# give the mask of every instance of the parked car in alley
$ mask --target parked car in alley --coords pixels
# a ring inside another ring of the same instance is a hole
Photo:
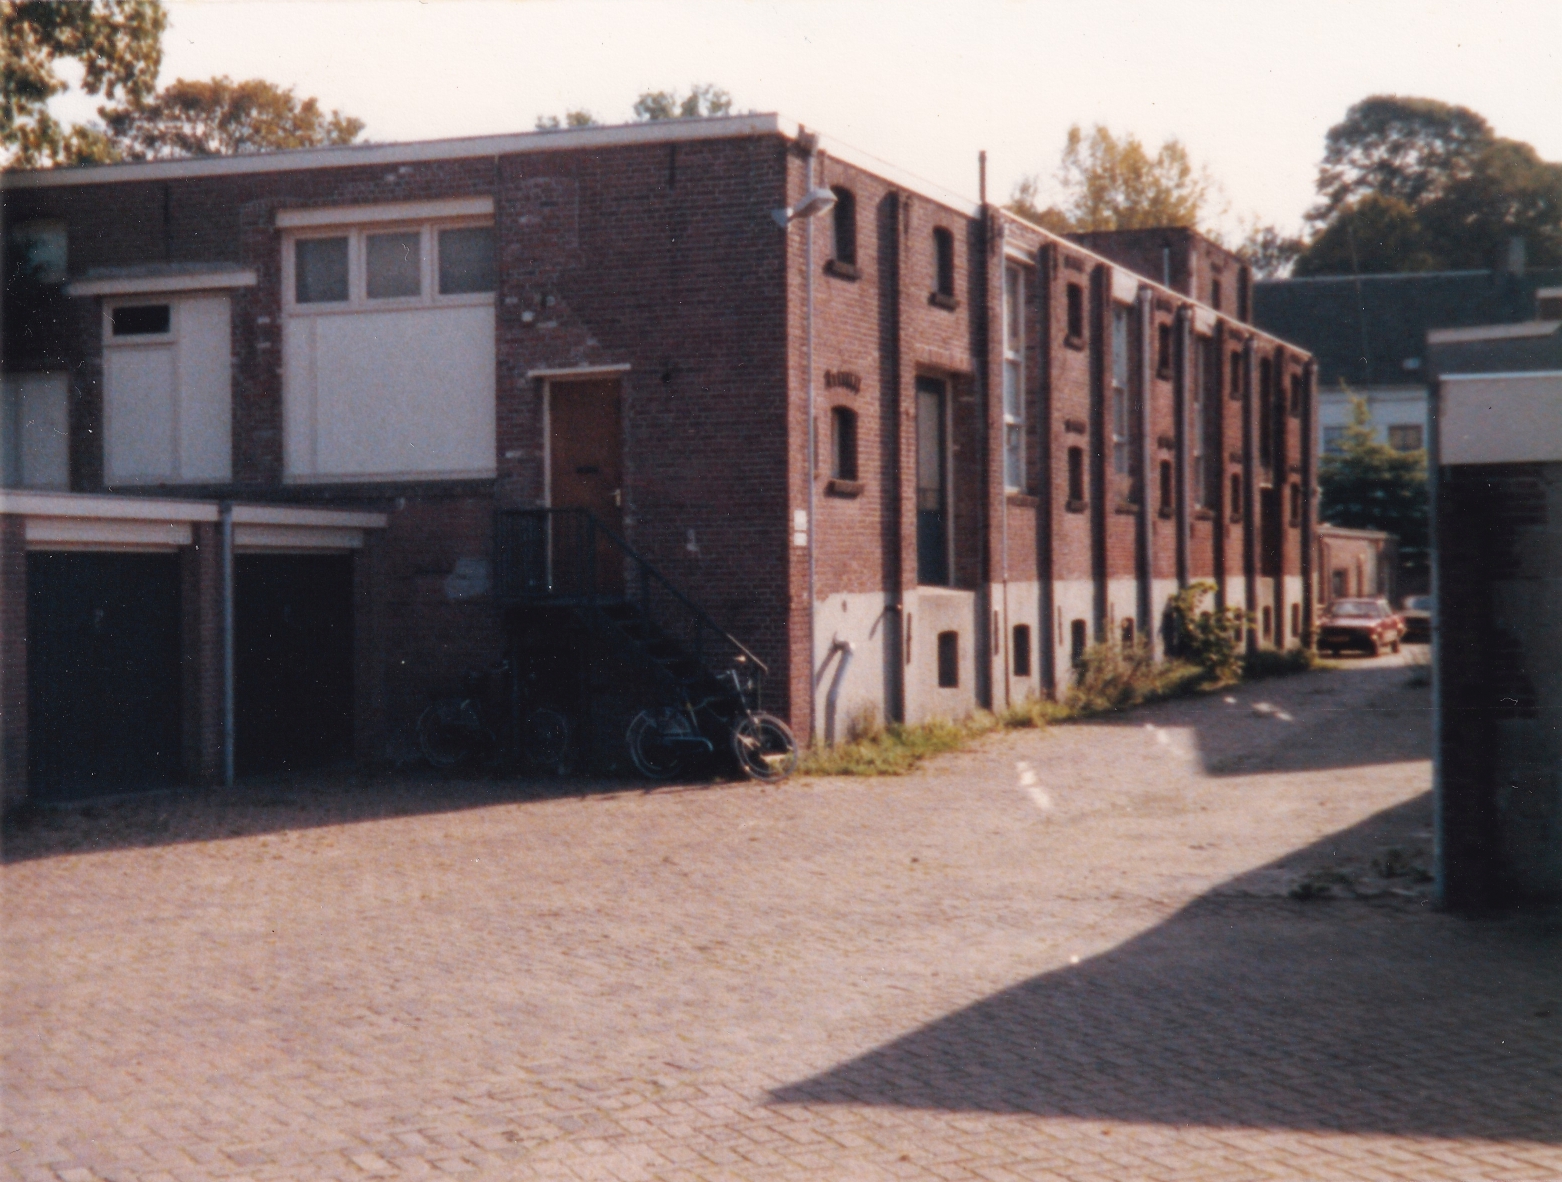
[[[1347,650],[1362,650],[1375,657],[1386,650],[1398,653],[1405,626],[1403,620],[1384,598],[1341,598],[1329,604],[1319,627],[1318,646],[1320,651],[1332,655]]]
[[[1403,640],[1407,643],[1431,643],[1431,618],[1434,598],[1430,595],[1419,595],[1407,598],[1400,614],[1405,626]]]

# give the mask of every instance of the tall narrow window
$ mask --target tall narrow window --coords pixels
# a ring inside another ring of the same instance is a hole
[[[1162,378],[1170,378],[1172,368],[1172,351],[1173,331],[1172,324],[1163,323],[1158,326],[1157,335],[1157,350],[1156,361],[1157,375]]]
[[[1004,458],[1005,488],[1011,491],[1023,491],[1026,483],[1024,440],[1024,355],[1023,314],[1025,283],[1023,271],[1017,266],[1010,265],[1005,267],[1004,300],[1004,361],[1003,378]]]
[[[1273,360],[1267,356],[1260,360],[1259,374],[1258,427],[1260,462],[1265,468],[1272,467],[1274,456],[1274,424],[1273,405],[1275,400],[1276,384]]]
[[[1243,516],[1242,489],[1242,478],[1240,474],[1231,474],[1230,479],[1230,499],[1229,516],[1231,521],[1236,522],[1241,521]]]
[[[1229,396],[1233,399],[1240,399],[1243,395],[1243,380],[1244,370],[1242,353],[1234,350],[1230,355],[1230,369]]]
[[[1193,351],[1193,378],[1189,392],[1189,420],[1187,432],[1193,500],[1198,508],[1211,508],[1214,500],[1208,474],[1207,432],[1211,411],[1206,389],[1212,342],[1208,337],[1197,337]]]
[[[1292,482],[1289,486],[1289,523],[1291,528],[1300,528],[1302,515],[1302,506],[1301,487],[1299,483]]]
[[[1123,620],[1120,628],[1122,647],[1130,650],[1135,644],[1135,620],[1130,617]]]
[[[947,300],[953,300],[955,293],[955,262],[954,239],[952,232],[945,227],[938,227],[933,230],[933,237],[936,272],[936,295]]]
[[[1134,500],[1129,388],[1130,374],[1129,307],[1121,304],[1113,304],[1110,415],[1113,471],[1119,499],[1126,501]]]
[[[834,479],[853,482],[858,481],[857,413],[847,407],[834,407],[831,413],[832,440],[831,455],[832,460],[831,474]]]
[[[1074,509],[1083,508],[1085,501],[1085,474],[1084,449],[1076,446],[1067,449],[1068,499],[1068,508]]]
[[[1210,302],[1212,307],[1217,311],[1221,311],[1223,299],[1222,285],[1220,279],[1212,279],[1210,289]]]
[[[1171,462],[1163,460],[1159,465],[1159,514],[1163,517],[1169,517],[1173,514],[1174,492],[1173,467]]]
[[[917,545],[918,583],[925,585],[949,585],[948,484],[947,470],[946,385],[941,379],[918,378],[916,384],[917,408],[916,438],[917,444]]]
[[[1305,387],[1305,380],[1302,374],[1293,374],[1290,379],[1289,414],[1294,417],[1300,416]]]
[[[837,270],[855,270],[857,259],[857,225],[854,193],[843,187],[834,187],[832,191],[837,199],[832,211],[833,227],[833,261],[837,266]]]
[[[1081,284],[1069,282],[1066,287],[1067,335],[1070,343],[1077,344],[1082,343],[1085,335],[1084,296]]]

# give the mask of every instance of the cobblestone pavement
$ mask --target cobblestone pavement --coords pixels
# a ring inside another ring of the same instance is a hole
[[[1462,920],[1432,912],[1418,870],[1430,857],[1426,693],[1391,662],[1361,664],[1141,711],[1113,722],[1003,735],[898,780],[821,779],[562,796],[558,784],[309,781],[24,816],[8,833],[2,884],[4,1108],[0,1177],[63,1182],[481,1177],[505,1179],[1533,1179],[1562,1177],[1562,931],[1554,915]]]

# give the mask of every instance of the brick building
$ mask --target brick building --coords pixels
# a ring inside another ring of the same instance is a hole
[[[1211,577],[1227,603],[1252,608],[1251,644],[1295,645],[1311,624],[1313,379],[1309,356],[1202,302],[992,207],[947,194],[772,115],[750,116],[6,175],[7,289],[4,360],[10,485],[68,490],[102,504],[140,498],[298,514],[269,547],[250,531],[252,593],[239,592],[236,631],[266,637],[250,610],[293,620],[317,579],[340,606],[320,634],[353,636],[337,679],[356,753],[370,758],[410,725],[431,691],[520,638],[587,637],[594,677],[611,667],[612,645],[646,658],[642,612],[656,614],[683,656],[716,666],[744,647],[767,667],[766,705],[821,740],[866,715],[913,720],[1057,692],[1088,643],[1161,637],[1164,603],[1182,582]],[[16,493],[5,531],[2,681],[10,784],[27,771],[28,632],[48,623],[16,607],[54,534],[24,526]],[[197,698],[222,681],[187,652],[178,683]],[[212,728],[185,728],[186,766],[211,768]],[[239,681],[238,749],[265,695]],[[785,216],[820,187],[835,197],[821,217]],[[268,571],[260,559],[310,556],[337,562]]]

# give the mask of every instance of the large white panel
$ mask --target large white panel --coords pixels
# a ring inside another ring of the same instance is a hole
[[[495,356],[493,307],[482,305],[294,317],[285,331],[285,411],[288,476],[292,479],[487,474],[495,469]]]
[[[108,484],[166,481],[174,477],[176,448],[175,430],[176,382],[175,345],[167,344],[105,349],[105,445]]]
[[[206,296],[180,301],[179,381],[180,385],[178,478],[187,481],[227,481],[231,475],[231,355],[230,302],[226,296]]]
[[[69,429],[68,378],[64,373],[15,374],[5,378],[0,396],[0,486],[62,489],[69,487]]]
[[[1467,377],[1452,375],[1444,376],[1440,417],[1440,460],[1446,465],[1562,461],[1562,373],[1516,373]]]

